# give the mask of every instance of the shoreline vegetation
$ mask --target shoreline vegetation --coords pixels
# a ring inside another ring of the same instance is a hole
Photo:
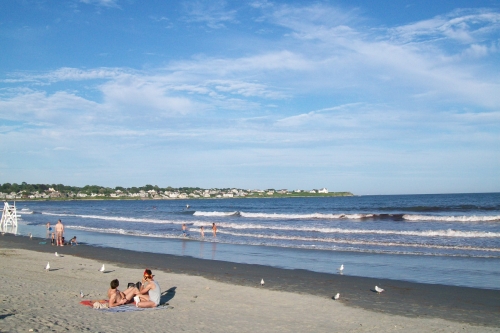
[[[140,187],[129,187],[127,188],[119,186],[113,188],[94,185],[87,185],[83,187],[69,186],[61,184],[29,184],[22,182],[21,184],[13,183],[5,183],[0,185],[0,199],[5,200],[16,200],[20,201],[29,200],[41,201],[52,200],[56,201],[61,200],[161,200],[184,199],[214,199],[237,198],[279,198],[302,197],[332,197],[355,196],[350,192],[329,192],[326,188],[306,190],[300,189],[291,190],[285,189],[264,189],[214,188],[206,189],[198,187],[182,187],[176,188],[170,187],[162,188],[156,185],[147,185]]]

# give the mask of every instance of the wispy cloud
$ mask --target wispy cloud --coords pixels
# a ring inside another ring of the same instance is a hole
[[[209,28],[216,29],[224,28],[227,23],[236,23],[236,10],[229,10],[226,5],[226,1],[218,0],[211,1],[194,1],[185,3],[185,10],[187,15],[184,18],[185,21],[190,22],[202,23],[206,24]]]
[[[103,7],[113,7],[118,8],[118,1],[120,0],[81,0],[79,1],[86,4],[90,4]]]

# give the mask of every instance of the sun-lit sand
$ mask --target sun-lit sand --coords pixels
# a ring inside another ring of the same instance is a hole
[[[196,276],[153,271],[163,291],[173,290],[162,299],[170,304],[163,309],[120,313],[109,313],[81,305],[80,290],[86,299],[96,300],[105,298],[110,281],[115,278],[120,279],[121,288],[126,288],[127,283],[140,280],[143,270],[126,268],[106,262],[106,270],[103,274],[99,270],[103,263],[68,255],[57,257],[53,254],[15,249],[0,248],[0,277],[1,289],[0,332],[11,332],[85,331],[94,332],[174,332],[181,331],[226,332],[420,332],[500,332],[500,328],[480,327],[438,319],[410,318],[373,312],[346,306],[342,301],[342,293],[339,301],[315,296],[268,290],[264,287],[246,287],[223,283]],[[45,270],[46,262],[50,262],[50,271]]]

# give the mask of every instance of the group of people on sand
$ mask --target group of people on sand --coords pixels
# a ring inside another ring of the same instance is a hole
[[[182,224],[182,229],[183,237],[187,237],[188,234],[187,233],[188,229],[185,223]],[[215,223],[212,223],[212,229],[213,237],[216,237],[217,229],[217,227]],[[204,228],[202,225],[200,228],[200,232],[201,238],[204,238]]]
[[[68,242],[65,241],[64,234],[64,226],[61,221],[60,218],[55,226],[55,232],[52,232],[52,227],[50,226],[50,222],[47,222],[46,226],[47,230],[47,237],[50,233],[51,235],[51,245],[61,246],[68,245],[78,245],[77,241],[75,236]]]
[[[143,277],[141,283],[136,285],[131,285],[123,292],[118,289],[119,283],[118,279],[111,280],[109,291],[108,289],[109,308],[131,303],[135,301],[136,307],[143,308],[152,308],[156,307],[160,304],[161,290],[159,285],[155,280],[151,270],[147,269],[143,272]]]

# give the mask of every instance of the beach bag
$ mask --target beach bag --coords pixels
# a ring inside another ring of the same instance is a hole
[[[136,287],[140,290],[142,283],[140,282],[136,282],[138,283],[128,283],[127,288]]]

